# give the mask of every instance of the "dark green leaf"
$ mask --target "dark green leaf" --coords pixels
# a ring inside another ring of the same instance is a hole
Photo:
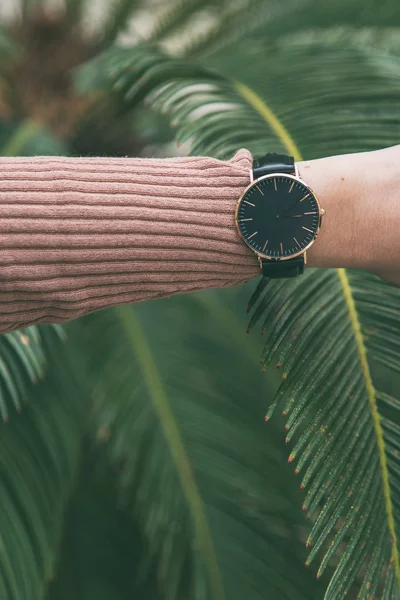
[[[258,344],[246,340],[241,331],[241,321],[225,306],[219,304],[219,294],[205,294],[196,296],[143,304],[134,308],[125,307],[93,317],[86,333],[97,353],[93,356],[97,384],[95,394],[97,439],[106,445],[112,464],[118,466],[123,502],[139,521],[152,557],[156,558],[158,586],[166,599],[174,600],[178,597],[199,598],[308,598],[317,597],[317,587],[304,567],[300,543],[303,533],[301,513],[293,509],[293,498],[299,494],[294,488],[289,495],[281,482],[284,453],[273,430],[267,434],[263,420],[265,381],[257,366]],[[239,344],[237,351],[232,352],[232,343]],[[288,567],[295,576],[287,578]]]
[[[0,481],[1,491],[0,530],[1,534],[0,555],[0,598],[7,600],[30,600],[41,597],[48,581],[52,577],[65,507],[75,478],[82,437],[83,416],[86,406],[85,397],[81,391],[75,373],[78,366],[69,364],[67,354],[61,351],[57,335],[51,327],[46,334],[42,335],[44,352],[47,356],[54,356],[49,364],[49,376],[31,392],[29,404],[18,418],[13,418],[10,423],[1,425],[0,440]]]

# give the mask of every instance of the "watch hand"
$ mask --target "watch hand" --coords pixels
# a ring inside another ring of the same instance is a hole
[[[300,200],[301,199],[297,199],[292,205],[285,210],[283,210],[285,211],[281,214],[284,215],[291,211],[297,204]]]
[[[297,199],[294,203],[283,212],[282,216],[283,216],[289,212],[299,203],[306,199],[310,194],[308,192],[306,195],[301,198]]]
[[[300,214],[301,215],[288,215],[285,214],[281,215],[277,215],[278,220],[280,218],[300,218],[304,216]]]

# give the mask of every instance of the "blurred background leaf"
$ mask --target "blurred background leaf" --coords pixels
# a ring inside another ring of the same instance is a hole
[[[88,395],[84,393],[85,386],[81,378],[79,365],[72,357],[53,328],[41,327],[42,337],[42,350],[48,361],[46,379],[34,387],[29,394],[29,402],[20,415],[10,414],[10,423],[1,425],[0,463],[1,505],[0,516],[0,590],[2,598],[40,598],[43,594],[47,583],[53,576],[57,553],[59,547],[65,508],[75,481],[81,448],[81,439],[86,420]],[[35,329],[20,334],[34,337]],[[2,353],[2,360],[8,363],[10,356]],[[25,342],[21,341],[21,349],[28,347]]]
[[[295,487],[288,498],[286,485],[280,484],[284,453],[273,430],[266,446],[263,419],[266,389],[265,380],[258,367],[258,344],[243,338],[241,322],[228,302],[237,295],[227,295],[222,306],[217,292],[177,299],[120,308],[102,315],[101,328],[97,317],[92,318],[87,331],[94,348],[95,403],[97,436],[107,444],[112,463],[120,466],[121,495],[130,510],[139,518],[151,555],[157,555],[157,574],[165,597],[169,599],[184,597],[239,597],[249,592],[254,598],[277,597],[313,597],[311,574],[304,570],[304,550],[299,543],[304,531],[304,521],[300,510],[295,510],[293,501],[298,492]],[[296,574],[292,580],[286,578],[287,559]],[[114,339],[120,340],[114,354],[109,350]],[[232,344],[238,344],[240,351],[235,353],[228,351]],[[231,375],[239,370],[242,374],[239,380]],[[115,396],[122,404],[115,404]]]

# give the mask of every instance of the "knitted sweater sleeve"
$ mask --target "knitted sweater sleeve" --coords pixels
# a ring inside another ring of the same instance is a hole
[[[249,181],[251,154],[242,149],[229,161],[200,157],[163,159],[38,157],[30,158],[0,158],[0,331],[5,332],[37,323],[61,322],[114,305],[134,302],[212,287],[230,286],[247,280],[259,273],[256,257],[239,238],[234,225],[235,204]]]

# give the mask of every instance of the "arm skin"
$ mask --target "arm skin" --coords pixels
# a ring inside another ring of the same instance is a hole
[[[377,151],[337,156],[298,163],[300,177],[313,189],[321,205],[326,211],[318,238],[307,253],[307,262],[309,266],[328,267],[365,268],[394,283],[400,284],[400,145]]]

